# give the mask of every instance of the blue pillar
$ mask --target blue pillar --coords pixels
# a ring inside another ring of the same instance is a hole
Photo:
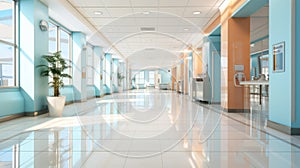
[[[75,101],[84,101],[87,99],[86,90],[86,35],[80,32],[73,32],[72,34],[73,46],[72,44],[73,49],[72,54],[73,52],[73,84],[75,97]]]
[[[120,72],[122,76],[124,76],[123,80],[121,81],[121,85],[120,89],[124,90],[125,88],[126,75],[126,71],[125,64],[124,62],[120,62],[119,74]]]
[[[268,126],[289,134],[300,134],[300,107],[299,103],[300,93],[299,89],[300,75],[300,68],[295,65],[299,65],[300,61],[299,56],[299,46],[297,49],[296,45],[299,40],[299,32],[294,31],[299,29],[299,16],[295,13],[299,14],[299,1],[295,0],[271,0],[269,5],[270,11],[269,19],[270,23],[270,38],[269,42],[270,54],[269,58],[270,80],[269,93],[270,91],[269,106],[269,117]],[[284,43],[284,70],[280,72],[274,72],[273,68],[274,58],[273,60],[274,45],[275,45],[280,43]]]
[[[20,57],[20,84],[21,92],[24,97],[25,101],[25,107],[24,109],[27,114],[25,115],[37,115],[43,113],[46,108],[46,97],[48,94],[48,78],[40,78],[40,70],[36,66],[46,62],[41,59],[42,55],[48,54],[48,40],[49,40],[47,31],[40,31],[39,24],[41,20],[49,21],[48,7],[46,6],[38,0],[26,0],[24,1],[19,1],[19,9],[20,13],[19,17],[20,21],[19,23],[20,27],[19,37]]]
[[[117,76],[119,64],[119,59],[114,58],[112,59],[113,61],[112,60],[113,65],[112,63],[113,67],[112,65],[113,70],[112,75],[112,84],[113,92],[118,92],[118,78]]]
[[[101,87],[102,89],[101,80],[102,82],[101,77],[101,58],[103,54],[102,49],[101,47],[97,46],[95,46],[94,49],[94,64],[93,62],[94,66],[94,83],[96,90],[96,97],[100,97],[101,95]]]
[[[103,68],[104,66],[103,71],[104,82],[103,87],[104,94],[111,94],[112,84],[112,55],[109,53],[105,53],[104,57]]]
[[[300,47],[299,49],[300,43],[300,31],[299,33],[300,25],[300,4],[299,0],[295,0],[295,29],[294,27],[295,35],[295,43],[294,47],[296,56],[295,57],[295,72],[296,70],[295,79],[296,77],[295,84],[295,91],[296,96],[294,101],[299,103],[295,103],[296,106],[295,111],[296,109],[295,117],[295,121],[296,122],[292,123],[292,127],[296,128],[300,128],[300,103],[299,105],[300,99],[300,65],[299,67],[300,61]],[[296,66],[297,65],[299,66]]]
[[[220,40],[221,40],[220,36],[209,36],[205,38],[204,37],[203,54],[203,59],[205,56],[205,63],[203,63],[208,65],[204,68],[206,69],[207,67],[207,71],[211,84],[211,91],[212,95],[211,99],[211,103],[220,103],[221,101],[221,66],[220,47],[221,43]]]

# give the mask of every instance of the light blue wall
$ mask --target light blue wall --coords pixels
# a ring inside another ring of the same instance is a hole
[[[104,94],[104,76],[105,78],[104,74],[105,76],[103,64],[104,64],[104,54],[102,49],[101,52],[102,50],[101,54],[100,67],[100,96],[103,96]]]
[[[96,89],[95,91],[95,86],[93,85],[87,85],[86,88],[86,92],[87,98],[91,98],[95,97]]]
[[[286,126],[291,127],[292,125],[292,93],[293,91],[291,87],[292,85],[292,68],[293,64],[292,55],[292,31],[292,11],[291,13],[292,5],[292,0],[270,0],[269,9],[270,15],[269,32],[270,36],[269,45],[270,50],[269,61],[270,72],[269,101],[269,120]],[[275,73],[272,71],[273,67],[273,57],[271,53],[273,53],[272,46],[281,42],[285,42],[285,71],[280,73]]]
[[[75,96],[74,92],[75,94],[74,87],[71,85],[67,85],[61,88],[60,89],[60,94],[64,96],[66,96],[66,103],[71,103],[75,101],[76,99],[75,100]],[[53,93],[53,87],[52,87],[50,88],[49,89],[49,93]]]
[[[73,57],[73,67],[72,65],[73,70],[73,74],[72,83],[74,88],[75,100],[78,101],[84,100],[87,98],[86,91],[86,78],[83,78],[82,73],[82,72],[86,72],[86,48],[85,50],[86,42],[86,35],[80,32],[73,32],[72,34],[73,46],[72,44],[73,53],[72,51]]]
[[[211,102],[216,103],[220,103],[221,101],[221,62],[220,51],[221,47],[220,36],[209,36],[205,38],[204,42],[208,42],[209,43],[208,56],[207,60],[208,64],[208,76],[210,77],[211,87],[212,85],[213,94]]]
[[[149,83],[149,70],[145,70],[144,73],[144,75],[145,83]]]
[[[258,9],[260,9],[265,6],[265,5],[269,3],[267,2],[270,0],[248,0],[247,2],[242,5],[240,9],[239,9],[234,13],[231,15],[234,17],[246,17],[250,16],[255,13]]]
[[[112,89],[114,93],[118,92],[118,80],[117,76],[119,64],[119,59],[113,58],[112,61],[113,65],[112,63],[112,71],[113,69],[112,73],[113,81],[112,80],[113,84],[112,85],[113,89]]]
[[[96,46],[93,48],[94,54],[94,61],[95,59],[94,68],[94,75],[95,91],[95,96],[99,97],[101,94],[101,88],[103,87],[101,83],[102,82],[100,78],[101,74],[101,58],[103,53],[102,52],[102,48],[98,46]]]
[[[108,81],[107,82],[103,84],[103,90],[104,94],[111,94],[112,90],[111,87],[112,89],[112,80],[111,82],[112,74],[112,55],[109,53],[105,53],[103,62],[103,67],[106,67],[106,69],[103,68],[103,78],[105,82],[105,76],[108,75],[109,77]],[[107,61],[109,62],[109,66],[108,67],[104,66],[104,65],[106,62]],[[110,72],[109,74],[107,73]]]
[[[18,88],[10,89],[1,88],[0,91],[0,108],[1,106],[0,113],[0,118],[4,116],[5,116],[22,113],[24,112],[24,99],[20,92]]]
[[[48,53],[48,31],[40,31],[39,24],[40,20],[47,20],[49,19],[47,6],[46,6],[38,0],[19,1],[20,19],[19,27],[20,27],[19,37],[20,55],[20,85],[22,94],[25,99],[25,105],[24,112],[33,112],[40,111],[46,108],[46,97],[48,94],[48,89],[47,78],[40,78],[40,70],[36,66],[43,63],[41,57]]]
[[[169,84],[170,83],[171,85],[171,73],[168,72],[168,69],[161,69],[160,71],[159,69],[159,74],[161,74],[161,84]]]
[[[300,43],[300,31],[299,33],[300,27],[300,2],[299,0],[295,0],[296,6],[295,4],[296,14],[295,12],[296,19],[296,26],[295,28],[296,32],[295,38],[296,42],[295,46],[296,54],[295,60],[296,68],[295,66],[296,74],[296,84],[295,82],[296,89],[295,94],[296,92],[296,101],[295,99],[296,105],[296,122],[292,124],[292,127],[300,128],[300,102],[300,81],[300,47],[299,49]]]

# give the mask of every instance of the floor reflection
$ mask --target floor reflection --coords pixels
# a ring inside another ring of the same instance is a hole
[[[187,96],[167,91],[160,92],[158,91],[148,92],[145,96],[134,90],[135,95],[130,92],[120,93],[113,96],[109,96],[104,99],[95,99],[85,103],[69,105],[64,112],[65,117],[57,118],[50,118],[45,116],[38,118],[23,118],[16,121],[1,123],[0,142],[0,167],[134,167],[169,167],[281,167],[285,166],[294,167],[299,167],[300,149],[297,145],[288,143],[288,138],[293,139],[293,137],[282,137],[281,139],[261,129],[261,118],[257,117],[250,120],[244,124],[231,117],[218,111],[216,105],[201,105],[190,100]],[[242,116],[238,115],[242,119],[248,119]]]

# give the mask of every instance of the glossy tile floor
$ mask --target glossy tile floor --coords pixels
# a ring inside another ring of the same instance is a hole
[[[296,136],[290,136],[280,133],[265,126],[266,115],[262,111],[254,110],[250,113],[236,114],[222,113],[218,105],[206,105],[191,101],[188,96],[169,91],[147,90],[137,90],[128,92],[119,93],[99,99],[93,99],[86,102],[66,106],[63,118],[51,118],[46,116],[32,117],[25,117],[6,122],[0,124],[0,167],[76,167],[135,168],[157,168],[161,167],[168,168],[227,167],[231,168],[252,167],[300,167],[300,138]]]

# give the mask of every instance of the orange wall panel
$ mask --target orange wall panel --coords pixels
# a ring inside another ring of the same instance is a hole
[[[245,94],[245,89],[242,87],[234,87],[234,74],[236,73],[234,69],[234,65],[244,65],[244,72],[248,81],[250,76],[250,18],[231,18],[224,21],[222,25],[221,32],[222,33],[221,40],[221,51],[222,61],[225,61],[226,65],[223,63],[221,79],[226,81],[222,85],[222,106],[226,109],[237,109],[235,110],[244,109],[249,109],[249,98],[247,94]]]
[[[193,54],[193,78],[194,78],[203,73],[202,66],[202,48],[198,48],[200,49],[197,49],[197,51],[194,51]]]

